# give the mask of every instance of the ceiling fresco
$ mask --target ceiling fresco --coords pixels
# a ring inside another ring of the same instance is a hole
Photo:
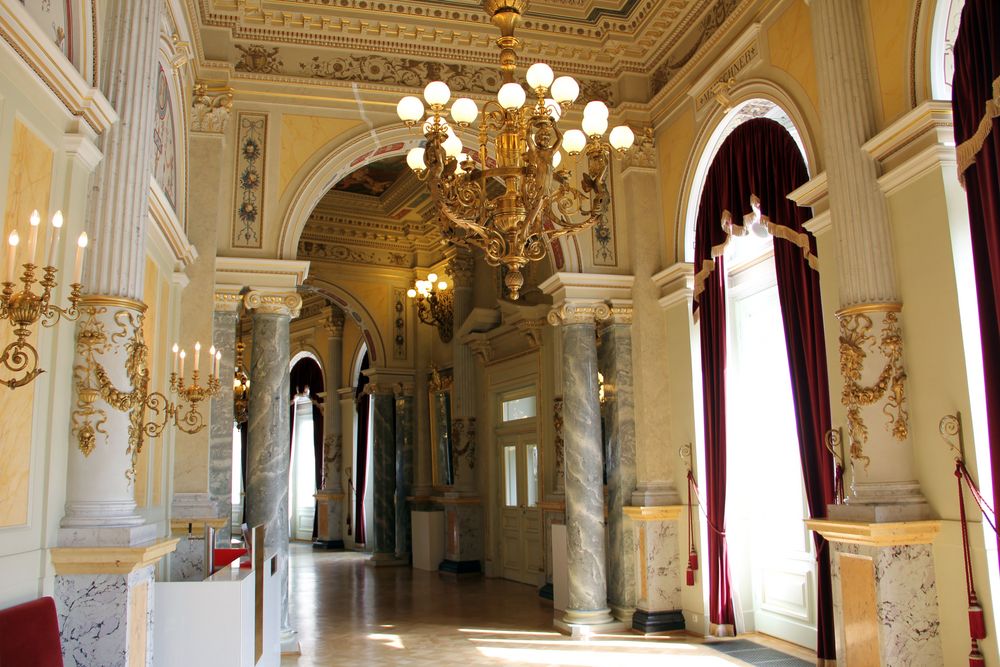
[[[338,183],[333,186],[333,190],[340,192],[346,192],[374,197],[380,197],[405,174],[409,171],[404,156],[397,156],[368,164],[343,177]]]

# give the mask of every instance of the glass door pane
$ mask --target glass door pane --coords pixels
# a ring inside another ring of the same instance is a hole
[[[536,507],[538,499],[538,479],[539,473],[538,446],[535,444],[527,444],[525,448],[526,462],[526,480],[527,488],[526,493],[527,507]]]
[[[518,503],[517,449],[516,445],[506,445],[504,448],[504,469],[505,491],[505,505],[508,507],[516,507]]]

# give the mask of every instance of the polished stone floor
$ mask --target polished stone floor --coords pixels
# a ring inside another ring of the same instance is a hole
[[[441,667],[483,665],[553,665],[571,667],[643,667],[666,664],[711,667],[748,664],[706,648],[690,636],[644,638],[630,633],[597,637],[587,641],[570,640],[552,630],[552,608],[539,599],[534,588],[505,580],[481,578],[459,581],[443,580],[438,574],[404,567],[375,568],[364,566],[365,555],[348,552],[315,552],[307,545],[293,543],[291,554],[291,614],[301,647],[301,656],[284,656],[282,667],[314,667],[340,665],[388,666],[405,665]]]

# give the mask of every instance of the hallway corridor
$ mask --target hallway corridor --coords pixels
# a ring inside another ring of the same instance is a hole
[[[405,568],[375,568],[364,566],[367,555],[351,552],[314,552],[310,545],[291,544],[291,623],[298,632],[302,656],[285,656],[282,667],[325,667],[334,665],[468,667],[474,665],[548,665],[594,667],[685,665],[708,667],[751,664],[713,651],[691,636],[643,637],[629,633],[601,637],[585,642],[571,640],[552,630],[552,608],[543,604],[532,587],[500,579],[479,578],[456,582],[444,580],[436,573]],[[810,653],[767,641],[769,645],[808,660]],[[785,660],[752,663],[773,666],[814,664]],[[765,644],[759,636],[751,639]]]

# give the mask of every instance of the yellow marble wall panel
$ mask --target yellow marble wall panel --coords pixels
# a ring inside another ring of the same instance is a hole
[[[27,261],[26,248],[29,231],[29,218],[32,210],[38,209],[43,220],[38,239],[38,247],[43,252],[48,249],[45,242],[50,214],[48,209],[51,187],[53,154],[51,149],[22,122],[15,120],[11,143],[10,164],[14,166],[9,172],[3,234],[3,251],[0,255],[0,270],[6,275],[7,248],[6,240],[11,231],[16,229],[22,240],[16,260],[19,265]],[[28,517],[30,468],[33,439],[32,427],[35,383],[13,390],[0,385],[0,527],[26,524]],[[0,350],[14,340],[12,330],[6,322],[0,328]],[[37,345],[37,334],[33,333],[27,341],[33,345]],[[43,369],[50,360],[43,355],[39,362]]]
[[[286,187],[301,167],[322,147],[340,135],[359,125],[361,121],[323,117],[287,114],[283,114],[281,120],[279,166],[279,197],[284,194]]]
[[[131,588],[130,595],[128,630],[129,667],[146,667],[148,632],[148,599],[149,595],[148,582],[144,581]]]
[[[157,331],[158,349],[165,350],[171,345],[169,338],[170,331],[167,325],[170,296],[170,285],[165,276],[159,274],[157,284],[157,308],[162,310],[163,314],[160,318],[160,325]],[[156,446],[153,450],[151,477],[153,490],[152,495],[152,504],[157,507],[162,501],[162,481],[163,473],[166,463],[166,450],[162,438],[157,440]],[[166,381],[162,385],[166,388]],[[161,370],[157,366],[157,371]]]
[[[881,97],[882,119],[880,127],[885,127],[908,111],[908,81],[909,27],[912,0],[869,0],[869,14],[872,36],[870,41],[874,46],[878,89],[875,93]]]
[[[662,130],[656,138],[661,189],[663,219],[666,226],[664,237],[665,249],[666,265],[672,264],[676,259],[683,260],[683,252],[679,258],[675,258],[676,236],[679,230],[683,230],[683,224],[678,224],[678,200],[683,196],[681,192],[685,169],[690,159],[693,148],[695,127],[693,110],[689,109],[675,118],[673,122]]]
[[[157,305],[158,268],[155,261],[148,256],[146,260],[143,300],[147,307],[143,331],[145,343],[147,347],[150,376],[155,384],[159,378],[156,352],[158,348],[156,344],[157,332]],[[137,460],[134,487],[134,496],[136,503],[139,507],[146,507],[151,473],[150,467],[151,452],[155,451],[158,443],[151,438],[146,440]]]
[[[841,553],[835,557],[839,558],[841,591],[843,610],[844,636],[846,640],[846,662],[847,666],[880,665],[879,640],[878,636],[879,624],[876,608],[876,597],[874,563],[871,558]]]
[[[820,107],[812,40],[811,22],[808,8],[804,2],[794,2],[786,9],[768,31],[768,41],[770,53],[770,61],[773,66],[784,71],[798,81],[808,96],[814,108]]]

